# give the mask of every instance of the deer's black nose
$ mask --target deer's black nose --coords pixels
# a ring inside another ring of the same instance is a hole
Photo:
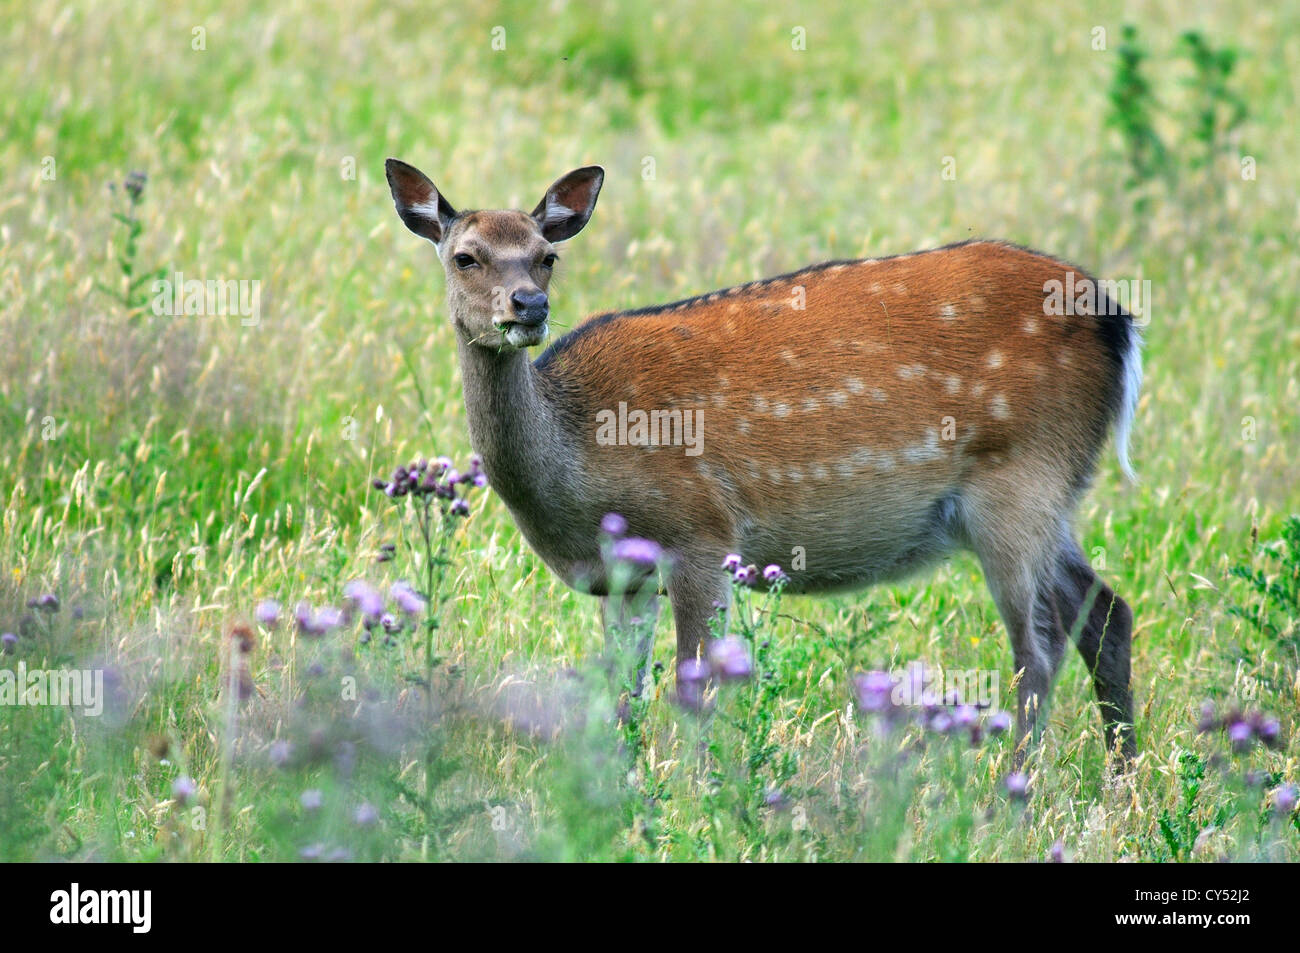
[[[510,300],[519,323],[526,325],[537,325],[546,320],[549,310],[548,296],[544,292],[515,290],[511,295]]]

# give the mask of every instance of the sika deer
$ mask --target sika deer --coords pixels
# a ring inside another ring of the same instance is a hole
[[[450,315],[457,341],[470,436],[493,486],[540,557],[571,586],[605,595],[598,540],[603,515],[622,513],[632,533],[657,541],[675,558],[665,586],[676,618],[678,660],[699,653],[717,603],[729,599],[729,581],[719,564],[732,551],[751,563],[789,565],[793,547],[804,547],[806,567],[789,573],[791,592],[820,592],[897,579],[962,547],[976,554],[1010,637],[1019,680],[1018,723],[1022,736],[1032,733],[1072,631],[1093,679],[1110,748],[1134,754],[1130,689],[1131,609],[1094,574],[1075,541],[1070,521],[1113,424],[1122,468],[1141,379],[1140,338],[1130,315],[1101,292],[1083,314],[1048,315],[1044,295],[1054,282],[1091,280],[1055,258],[1001,242],[975,241],[884,259],[830,262],[670,304],[598,315],[555,342],[534,362],[525,351],[548,336],[548,285],[556,260],[554,245],[577,234],[592,215],[604,177],[600,167],[583,167],[556,180],[533,211],[456,211],[425,175],[392,158],[385,168],[398,213],[410,230],[434,243],[444,266]],[[597,434],[621,405],[665,412],[695,412],[703,443],[694,455],[680,447],[611,445]]]

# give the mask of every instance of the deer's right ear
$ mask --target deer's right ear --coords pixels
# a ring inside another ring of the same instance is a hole
[[[432,181],[415,167],[394,158],[388,158],[385,164],[386,175],[398,214],[402,220],[412,232],[433,242],[436,246],[440,245],[456,212],[438,190]]]

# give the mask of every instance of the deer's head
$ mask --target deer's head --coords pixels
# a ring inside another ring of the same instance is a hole
[[[555,244],[576,235],[591,218],[603,180],[603,168],[591,166],[574,170],[553,183],[531,214],[515,210],[486,210],[457,212],[429,178],[412,166],[391,157],[386,163],[386,174],[399,216],[412,232],[433,242],[444,267],[449,308],[453,325],[464,342],[496,350],[525,348],[541,343],[548,331],[549,303],[547,290],[557,258]]]

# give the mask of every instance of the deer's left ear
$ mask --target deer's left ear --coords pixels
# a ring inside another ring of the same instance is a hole
[[[576,235],[586,224],[594,210],[604,177],[604,169],[598,166],[588,166],[573,171],[558,179],[549,189],[532,214],[541,227],[543,236],[550,242],[558,242]]]

